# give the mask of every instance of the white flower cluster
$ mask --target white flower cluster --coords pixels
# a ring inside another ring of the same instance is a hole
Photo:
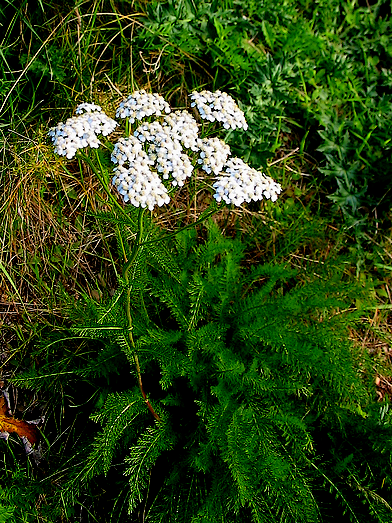
[[[164,179],[168,179],[170,173],[172,176],[172,186],[183,186],[186,178],[191,176],[193,169],[192,164],[188,156],[183,153],[180,141],[174,138],[179,137],[178,132],[173,139],[172,128],[168,125],[162,126],[159,122],[155,121],[151,123],[144,123],[137,128],[133,135],[142,143],[147,142],[151,143],[147,151],[150,159],[156,164],[158,172],[162,174]]]
[[[128,202],[137,207],[147,207],[152,211],[156,205],[160,206],[169,203],[170,199],[166,188],[157,174],[150,169],[154,162],[148,156],[137,139],[132,136],[128,138],[121,138],[115,146],[112,156],[112,161],[119,165],[114,169],[115,175],[112,181],[113,185],[117,188],[118,192],[123,196],[124,202]]]
[[[230,129],[242,128],[247,131],[248,127],[243,111],[241,111],[232,97],[226,93],[222,92],[218,90],[214,92],[204,90],[200,92],[193,91],[190,96],[192,102],[190,107],[196,107],[202,119],[205,119],[211,122],[217,121],[222,123],[225,129]]]
[[[111,157],[111,161],[115,164],[129,166],[137,161],[137,160],[143,151],[142,143],[132,136],[128,138],[120,138],[118,142],[115,145]]]
[[[174,141],[159,145],[152,144],[149,146],[148,153],[149,158],[156,164],[158,173],[162,174],[163,179],[168,179],[170,173],[173,178],[172,183],[173,186],[183,186],[186,179],[192,175],[193,170],[193,166],[188,156],[182,153],[181,146],[178,142]]]
[[[250,167],[242,160],[238,158],[231,158],[226,164],[226,170],[217,179],[213,186],[217,192],[213,195],[217,202],[223,201],[228,204],[232,203],[237,206],[241,205],[244,201],[249,203],[252,200],[256,201],[265,198],[270,199],[275,202],[281,191],[281,186],[265,174]]]
[[[205,170],[209,175],[212,171],[216,174],[220,173],[228,157],[231,153],[230,147],[223,141],[217,138],[208,138],[206,139],[199,139],[197,143],[199,150],[201,151],[199,155],[198,163],[202,165],[202,169]]]
[[[197,165],[208,174],[215,173],[214,198],[218,201],[239,206],[244,202],[256,201],[265,198],[275,201],[282,190],[280,185],[263,173],[252,168],[238,158],[228,158],[231,154],[230,147],[223,141],[215,137],[202,139],[198,138],[198,123],[187,111],[178,110],[172,113],[169,105],[159,94],[149,94],[144,89],[133,93],[121,103],[116,113],[116,117],[129,118],[131,123],[153,115],[161,117],[160,121],[147,122],[140,124],[129,138],[120,138],[114,147],[111,157],[112,162],[116,165],[112,182],[126,202],[153,210],[156,205],[161,206],[170,202],[167,188],[162,181],[170,179],[172,186],[183,186],[187,178],[191,176],[194,168],[190,157],[183,151],[198,153]],[[114,130],[118,123],[107,116],[98,104],[84,102],[76,107],[76,115],[50,129],[48,133],[55,146],[55,152],[70,159],[74,157],[78,149],[90,146],[96,148],[100,145],[98,134],[106,136]],[[191,106],[197,108],[202,118],[211,122],[218,121],[227,129],[248,128],[243,112],[239,109],[232,97],[220,91],[212,92],[206,90],[190,94]]]
[[[158,144],[171,140],[170,132],[166,127],[166,129],[157,121],[150,122],[152,123],[147,122],[143,123],[135,130],[133,134],[141,143],[148,142]]]
[[[80,104],[76,108],[75,112],[78,116],[78,114],[82,114],[84,112],[90,113],[91,112],[100,112],[103,110],[100,106],[93,103],[84,102]]]
[[[197,143],[198,139],[198,125],[195,119],[186,111],[176,111],[164,117],[163,126],[169,126],[172,139],[180,142],[184,147],[193,151],[197,151],[198,149]]]
[[[55,146],[55,152],[61,156],[65,156],[71,160],[75,155],[77,150],[83,148],[88,147],[98,148],[100,143],[97,135],[101,134],[105,136],[109,135],[117,126],[117,122],[109,117],[102,111],[101,107],[94,104],[82,103],[76,109],[77,116],[67,119],[65,123],[61,122],[56,126],[51,128],[48,133],[52,140]]]
[[[171,110],[169,105],[160,94],[152,93],[148,93],[144,90],[136,91],[133,94],[129,95],[127,99],[120,103],[116,113],[116,117],[129,118],[130,122],[133,123],[137,120],[141,120],[146,117],[154,115],[157,116],[161,116],[163,112],[169,114]]]

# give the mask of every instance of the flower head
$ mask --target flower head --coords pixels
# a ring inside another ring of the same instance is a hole
[[[78,114],[82,114],[85,112],[89,113],[94,112],[101,112],[102,108],[98,105],[91,103],[84,102],[80,104],[76,108],[75,112],[78,116]]]
[[[182,152],[181,146],[179,142],[174,141],[159,145],[151,144],[148,149],[148,156],[153,162],[159,174],[161,174],[163,179],[168,179],[170,175],[172,179],[171,183],[174,186],[183,186],[186,179],[192,175],[193,170],[193,166],[188,156]]]
[[[223,167],[228,157],[231,153],[230,148],[225,142],[217,138],[209,138],[205,139],[198,139],[197,144],[200,151],[198,162],[202,167],[202,169],[208,173],[214,172],[215,174],[219,174]]]
[[[142,145],[138,139],[132,136],[126,138],[120,138],[118,142],[115,145],[111,157],[111,161],[116,164],[126,166],[136,162],[139,156],[142,155],[143,149]]]
[[[151,211],[156,205],[161,206],[170,201],[166,188],[163,184],[157,173],[152,171],[151,167],[154,163],[143,149],[138,139],[132,136],[128,138],[122,138],[116,143],[112,156],[112,161],[118,165],[114,170],[115,175],[112,182],[122,196],[125,202],[129,202],[135,206],[148,207]]]
[[[160,94],[152,93],[148,93],[144,90],[139,90],[129,95],[127,99],[120,103],[116,113],[116,117],[125,118],[129,118],[130,122],[133,123],[137,120],[141,120],[152,115],[160,116],[164,113],[169,114],[171,110],[169,105]]]
[[[241,111],[232,97],[226,93],[222,92],[218,90],[214,92],[204,90],[200,92],[193,91],[190,96],[192,102],[190,107],[196,107],[202,119],[212,122],[217,121],[222,123],[225,129],[231,129],[242,128],[247,131],[248,125],[246,122],[243,111]]]
[[[137,127],[135,131],[134,130],[134,135],[139,141],[143,143],[147,141],[151,143],[160,144],[162,141],[171,140],[169,129],[165,129],[158,121],[154,121],[150,123],[146,122]]]
[[[77,150],[82,148],[89,147],[98,148],[101,142],[98,138],[99,134],[106,136],[113,132],[118,123],[109,117],[102,111],[101,107],[94,104],[82,103],[76,109],[77,116],[67,119],[65,123],[61,122],[49,130],[48,134],[51,138],[55,146],[55,152],[60,155],[72,159],[75,155]]]
[[[150,123],[144,123],[139,126],[133,134],[141,143],[148,143],[148,155],[163,178],[167,179],[172,176],[172,186],[183,186],[186,178],[191,176],[193,169],[190,159],[182,152],[182,148],[178,133],[173,134],[171,126],[167,125],[163,126],[159,122],[155,121]]]
[[[217,192],[213,195],[217,202],[223,201],[228,204],[232,203],[237,206],[241,205],[244,201],[246,202],[262,200],[264,198],[270,199],[275,202],[281,191],[281,186],[265,174],[250,167],[242,160],[238,158],[230,158],[226,164],[224,172],[220,174],[213,186]]]
[[[164,117],[163,126],[168,126],[170,129],[170,133],[173,139],[181,142],[184,147],[193,151],[197,151],[198,149],[197,143],[198,137],[198,125],[195,119],[186,111],[176,111]]]

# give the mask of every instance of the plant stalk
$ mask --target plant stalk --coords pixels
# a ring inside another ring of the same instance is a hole
[[[123,277],[127,286],[126,301],[126,312],[128,323],[128,336],[130,344],[133,350],[133,354],[138,381],[140,391],[147,406],[151,413],[157,421],[160,421],[160,417],[155,411],[148,399],[143,387],[140,366],[135,344],[132,331],[133,331],[132,317],[130,307],[131,288],[129,283],[129,269],[135,260],[141,246],[140,240],[141,240],[143,229],[143,215],[144,209],[140,207],[138,217],[138,229],[137,234],[133,248],[129,258],[124,265],[123,270]]]

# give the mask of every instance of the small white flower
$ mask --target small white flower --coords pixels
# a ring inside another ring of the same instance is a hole
[[[105,136],[109,135],[117,126],[117,122],[109,117],[102,111],[101,107],[94,104],[82,103],[76,108],[77,116],[67,119],[65,123],[61,122],[49,130],[48,134],[51,138],[55,146],[55,152],[70,159],[74,157],[78,149],[89,147],[97,148],[101,142],[97,135],[101,134]]]
[[[192,101],[191,107],[196,107],[202,119],[206,119],[211,122],[217,121],[222,123],[223,127],[226,129],[230,129],[242,128],[247,131],[248,127],[243,111],[241,111],[232,97],[226,93],[222,92],[218,90],[214,92],[204,90],[199,93],[195,91],[191,93],[190,97]]]
[[[128,98],[120,103],[116,113],[116,117],[125,118],[129,118],[131,123],[153,115],[157,116],[161,116],[162,112],[167,114],[171,112],[170,106],[161,95],[154,93],[148,93],[144,90],[139,90],[128,96]]]
[[[197,146],[200,151],[198,162],[207,173],[213,172],[216,174],[220,173],[228,157],[231,153],[230,147],[223,141],[217,138],[209,138],[205,139],[198,139]]]
[[[265,174],[250,167],[242,160],[238,158],[230,158],[225,165],[225,171],[220,174],[213,186],[216,192],[213,197],[219,202],[223,201],[228,204],[240,205],[244,202],[257,201],[265,198],[275,202],[281,191],[281,186]]]

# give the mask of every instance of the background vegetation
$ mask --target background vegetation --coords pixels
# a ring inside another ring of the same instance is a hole
[[[125,354],[105,342],[79,338],[57,343],[73,324],[95,319],[87,312],[106,305],[117,290],[122,261],[113,224],[101,217],[109,209],[108,198],[88,165],[78,160],[67,162],[55,157],[47,136],[47,128],[70,116],[80,101],[98,102],[111,117],[124,96],[139,88],[161,93],[174,107],[189,107],[188,93],[204,88],[225,90],[237,100],[249,123],[249,132],[224,135],[234,153],[280,182],[285,191],[276,203],[254,203],[241,209],[222,209],[213,219],[223,238],[221,260],[235,244],[242,254],[236,258],[243,274],[262,266],[281,267],[276,287],[267,288],[273,304],[284,296],[297,296],[298,307],[282,305],[282,324],[294,315],[302,329],[309,318],[308,294],[318,283],[324,290],[315,310],[332,322],[330,333],[345,340],[342,347],[352,358],[340,368],[345,369],[347,396],[355,395],[352,403],[339,399],[339,408],[346,407],[347,415],[336,415],[332,391],[315,393],[318,415],[286,440],[305,485],[311,484],[318,509],[305,521],[329,521],[336,516],[353,521],[391,521],[391,503],[390,332],[392,250],[391,221],[392,30],[390,1],[296,0],[229,0],[220,2],[154,1],[23,2],[7,0],[0,8],[0,143],[1,147],[0,248],[0,387],[9,391],[15,416],[31,420],[44,415],[41,462],[28,458],[17,436],[1,442],[0,521],[144,521],[137,503],[128,516],[129,490],[123,461],[131,441],[113,440],[113,457],[77,486],[78,465],[92,452],[88,445],[101,433],[99,410],[115,393],[129,403],[129,373]],[[165,209],[152,213],[155,226],[168,233],[197,221],[210,202],[212,180],[195,177]],[[285,414],[303,420],[308,405],[298,392],[306,387],[306,372],[295,385],[298,399],[266,391],[269,407],[283,402]],[[282,514],[272,495],[266,520],[299,521],[299,515]],[[173,313],[167,303],[153,320],[163,328],[173,328]],[[153,354],[146,355],[147,388],[153,391],[157,371]],[[190,251],[211,241],[204,226],[198,225],[196,239],[187,239]],[[202,262],[189,256],[189,274],[206,275]],[[305,434],[315,443],[315,459],[303,451]],[[303,367],[293,358],[287,380]],[[270,425],[277,449],[284,435]],[[98,354],[108,354],[115,359],[105,367]],[[215,314],[206,298],[205,313],[209,319]],[[214,359],[206,361],[205,372],[212,373]],[[329,444],[323,452],[321,442],[327,432]],[[181,257],[185,255],[174,244],[168,246]],[[286,368],[276,373],[276,381],[285,377]],[[97,373],[86,364],[97,359]],[[243,353],[243,365],[249,365],[249,353]],[[155,390],[157,402],[168,400]],[[243,512],[241,522],[256,515]],[[250,495],[243,480],[243,499]],[[142,418],[146,431],[152,421]],[[233,375],[232,388],[241,386]],[[310,474],[305,459],[313,462]],[[342,324],[332,318],[343,316]]]

